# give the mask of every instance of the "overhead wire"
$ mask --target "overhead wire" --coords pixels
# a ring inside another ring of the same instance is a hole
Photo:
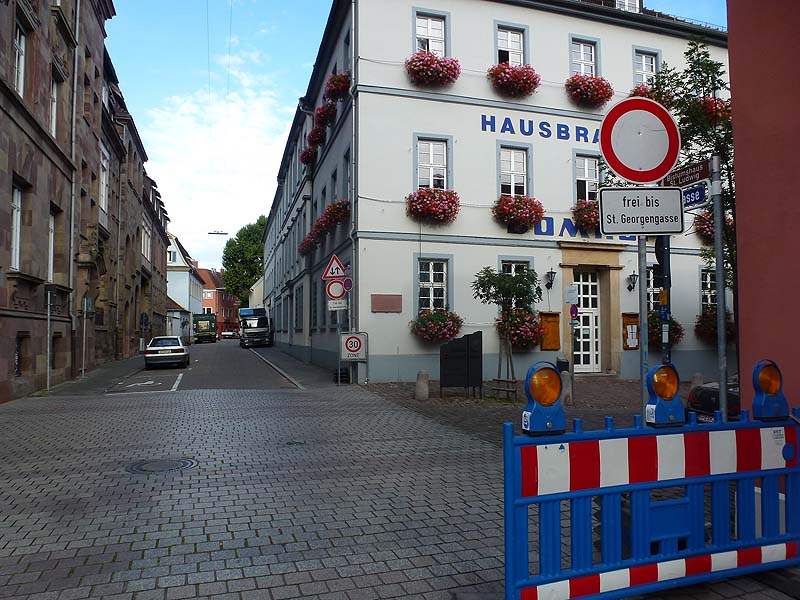
[[[229,10],[229,31],[228,46],[227,69],[227,80],[226,95],[230,94],[230,82],[231,60],[232,27],[233,5],[233,0],[229,0],[230,9]]]

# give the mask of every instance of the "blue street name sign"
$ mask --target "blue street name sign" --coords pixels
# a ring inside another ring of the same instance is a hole
[[[688,187],[682,188],[682,193],[684,208],[687,209],[699,207],[705,205],[708,201],[708,188],[705,182],[698,182],[698,183]]]
[[[660,305],[659,307],[660,319],[665,322],[668,318],[668,309],[669,307],[665,305]]]

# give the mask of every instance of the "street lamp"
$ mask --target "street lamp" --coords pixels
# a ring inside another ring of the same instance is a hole
[[[220,230],[214,230],[216,231],[212,231],[208,232],[208,235],[228,235],[228,233]]]
[[[545,274],[545,286],[548,290],[552,288],[556,277],[556,272],[552,268],[547,272]]]
[[[638,275],[635,271],[628,276],[628,279],[629,283],[627,287],[628,291],[633,291],[636,285],[638,279]]]

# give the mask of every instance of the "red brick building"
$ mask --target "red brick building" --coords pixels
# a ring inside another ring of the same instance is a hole
[[[203,312],[217,314],[217,328],[219,334],[227,330],[238,330],[238,317],[239,299],[234,295],[227,292],[222,281],[222,273],[212,269],[199,268],[198,273],[204,282],[203,301]]]

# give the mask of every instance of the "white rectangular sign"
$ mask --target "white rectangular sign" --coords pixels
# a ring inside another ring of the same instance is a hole
[[[344,333],[340,335],[340,358],[342,361],[363,362],[367,361],[367,334],[360,332],[352,332],[350,333]]]
[[[578,284],[572,284],[568,285],[565,289],[565,304],[569,305],[578,304]]]
[[[656,235],[682,233],[684,228],[684,215],[681,188],[631,187],[629,188],[600,188],[599,195],[600,229],[604,235],[630,234],[639,235]]]
[[[328,301],[328,311],[344,310],[348,309],[347,308],[347,299],[331,300],[330,298]]]

